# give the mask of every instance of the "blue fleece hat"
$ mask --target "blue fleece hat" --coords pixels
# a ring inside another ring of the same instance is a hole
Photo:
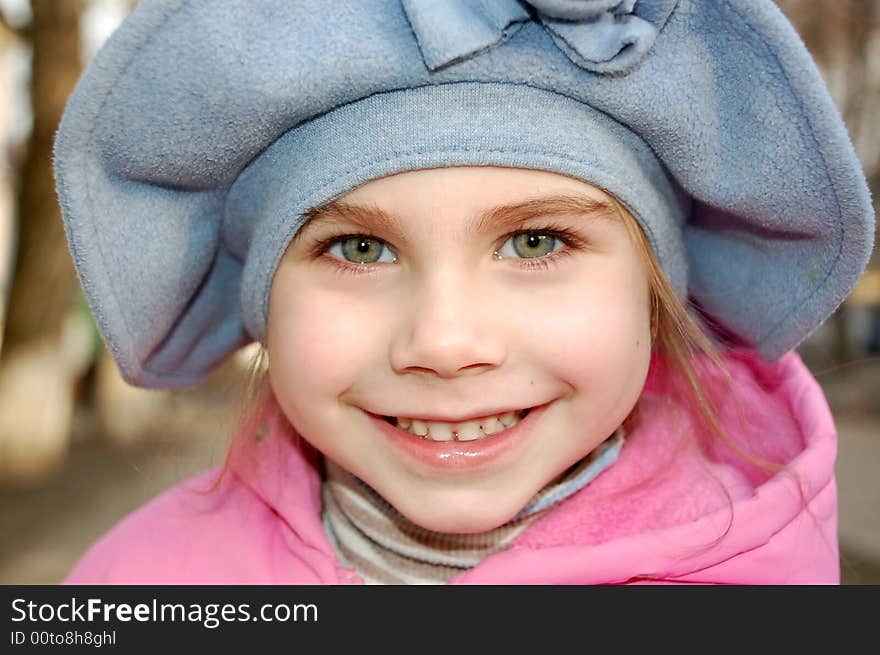
[[[56,141],[56,175],[67,235],[76,266],[99,327],[126,380],[144,387],[193,385],[236,348],[264,335],[271,279],[287,244],[306,219],[305,212],[371,179],[407,170],[453,165],[493,165],[549,170],[589,181],[614,196],[638,219],[664,272],[683,298],[689,297],[727,339],[752,346],[767,359],[777,358],[803,340],[842,302],[865,267],[872,247],[874,219],[867,186],[842,122],[812,61],[792,27],[768,0],[182,0],[143,0],[96,56],[70,98]]]

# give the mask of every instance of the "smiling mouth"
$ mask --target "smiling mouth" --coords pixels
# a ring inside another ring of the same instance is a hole
[[[457,441],[475,441],[502,434],[516,425],[529,414],[532,408],[527,408],[522,410],[508,412],[503,414],[484,417],[462,422],[448,422],[413,419],[403,417],[383,416],[381,418],[402,431],[425,440],[440,442]]]

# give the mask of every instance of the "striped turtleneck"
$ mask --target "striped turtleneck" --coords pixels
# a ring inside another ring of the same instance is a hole
[[[421,528],[402,515],[366,483],[329,460],[325,458],[326,477],[322,489],[324,526],[337,555],[345,565],[357,570],[368,584],[441,584],[475,565],[487,556],[503,551],[520,533],[546,513],[548,509],[581,489],[616,460],[624,440],[623,429],[619,429],[588,455],[536,494],[530,502],[507,523],[486,532],[470,534],[452,534],[435,532]]]

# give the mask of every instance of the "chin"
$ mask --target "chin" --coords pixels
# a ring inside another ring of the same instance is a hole
[[[475,507],[474,503],[464,505],[452,503],[446,504],[441,511],[437,509],[439,502],[429,505],[431,512],[418,511],[426,506],[414,508],[415,512],[408,508],[398,508],[408,519],[417,525],[428,530],[441,533],[469,534],[485,532],[497,528],[511,519],[522,508],[518,506],[511,508],[502,507],[482,508]],[[484,500],[482,504],[488,504]]]

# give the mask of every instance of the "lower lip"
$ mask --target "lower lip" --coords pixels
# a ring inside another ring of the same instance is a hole
[[[392,425],[380,417],[370,414],[370,418],[375,422],[380,432],[390,441],[393,446],[419,462],[433,469],[448,471],[472,471],[496,462],[529,438],[534,426],[550,403],[534,408],[514,426],[494,435],[471,441],[451,441],[441,442],[419,437]]]

